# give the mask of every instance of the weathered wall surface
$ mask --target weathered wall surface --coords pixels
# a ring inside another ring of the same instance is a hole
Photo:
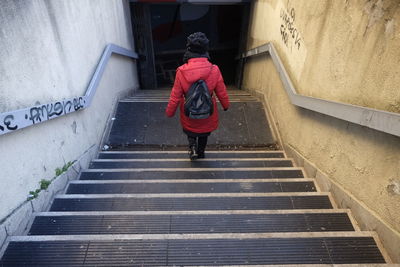
[[[249,46],[253,47],[268,41],[273,41],[285,63],[289,68],[290,74],[299,93],[310,96],[395,112],[400,112],[400,64],[400,2],[395,0],[371,0],[339,1],[321,0],[301,1],[267,0],[256,2],[253,13],[255,18],[249,38]]]
[[[273,42],[298,92],[305,95],[331,100],[376,108],[399,113],[400,89],[400,4],[398,0],[366,0],[344,1],[304,0],[289,1],[275,0],[254,2],[248,41],[249,49],[268,42]],[[268,55],[248,60],[245,67],[244,88],[263,93],[271,108],[284,143],[291,146],[356,197],[360,201],[365,204],[396,230],[400,232],[400,138],[292,106],[288,98],[273,64]]]
[[[74,97],[84,95],[89,82],[105,46],[111,43],[133,50],[133,45],[127,1],[121,0],[112,1],[106,0],[70,0],[66,1],[48,0],[19,1],[13,0],[3,0],[0,5],[0,113]],[[0,221],[27,199],[29,191],[37,189],[41,179],[49,180],[55,176],[55,169],[60,168],[66,163],[75,160],[93,145],[98,145],[118,96],[127,93],[138,86],[136,74],[136,63],[130,59],[113,55],[109,62],[92,103],[88,109],[80,111],[37,125],[0,136],[0,214]]]

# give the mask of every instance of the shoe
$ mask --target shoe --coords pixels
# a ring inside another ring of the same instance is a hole
[[[198,155],[195,147],[193,145],[191,148],[190,146],[189,153],[190,160],[194,161],[195,160],[198,158]]]
[[[198,152],[198,157],[196,158],[201,159],[205,158],[205,153],[203,152],[204,153]]]

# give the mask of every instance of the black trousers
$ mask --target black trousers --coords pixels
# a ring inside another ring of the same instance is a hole
[[[195,147],[198,154],[204,154],[208,139],[208,136],[200,137],[194,137],[188,136],[189,146],[190,147]]]
[[[187,136],[189,144],[189,148],[194,147],[195,147],[198,154],[204,154],[208,139],[208,135],[209,137],[210,133],[195,133],[190,131],[184,130],[183,129],[184,132]]]

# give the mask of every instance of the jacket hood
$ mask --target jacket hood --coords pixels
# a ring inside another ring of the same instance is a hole
[[[193,59],[189,59],[188,63],[181,66],[179,69],[187,82],[192,83],[200,79],[205,80],[209,77],[210,74],[212,69],[212,65],[208,60],[207,58],[191,58]]]

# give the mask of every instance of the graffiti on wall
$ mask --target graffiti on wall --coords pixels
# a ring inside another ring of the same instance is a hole
[[[14,116],[10,114],[10,115],[5,116],[1,122],[0,123],[0,131],[4,131],[7,130],[11,131],[16,130],[18,129],[18,125],[14,125]]]
[[[76,111],[84,107],[83,104],[83,98],[79,97],[69,101],[58,102],[31,108],[28,114],[25,115],[25,119],[28,119],[34,124],[43,120],[48,120],[71,112],[72,111]]]
[[[299,31],[295,25],[296,13],[294,8],[287,9],[283,8],[281,8],[280,13],[281,23],[280,27],[280,31],[283,43],[292,51],[294,49],[300,50],[302,46],[302,39]]]
[[[47,104],[36,106],[22,110],[15,111],[14,113],[8,113],[4,115],[0,114],[0,135],[8,132],[13,131],[32,125],[58,117],[85,108],[86,104],[86,100],[82,97],[77,97],[70,100],[59,101],[54,103]]]

